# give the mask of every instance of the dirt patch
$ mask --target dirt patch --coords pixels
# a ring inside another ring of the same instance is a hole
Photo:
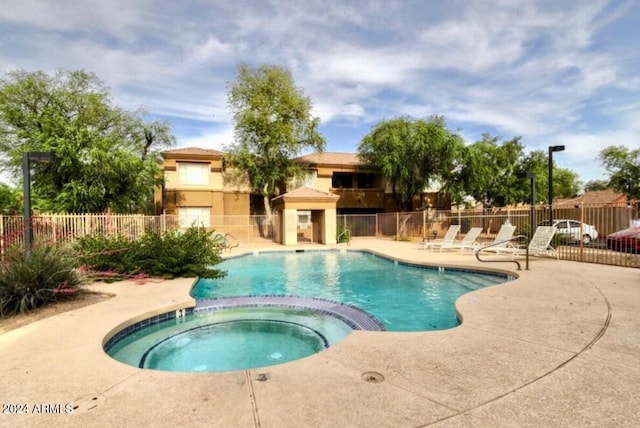
[[[88,291],[83,291],[73,300],[59,302],[47,305],[27,313],[14,315],[4,318],[0,318],[0,334],[29,324],[33,322],[53,316],[62,313],[80,308],[86,306],[98,303],[113,297],[113,295]]]

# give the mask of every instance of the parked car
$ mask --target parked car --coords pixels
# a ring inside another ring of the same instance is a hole
[[[562,235],[567,236],[570,242],[578,243],[582,240],[583,244],[588,244],[592,241],[598,239],[598,232],[594,226],[574,220],[568,219],[553,219],[553,225],[557,228],[556,235]],[[550,225],[548,220],[541,223],[540,225],[545,226]]]
[[[619,251],[623,252],[640,254],[640,226],[632,226],[630,227],[608,235],[607,240],[607,248],[614,251]]]

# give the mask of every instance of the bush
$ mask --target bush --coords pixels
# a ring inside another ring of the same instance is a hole
[[[91,236],[80,239],[76,247],[82,255],[81,259],[90,269],[104,273],[109,271],[111,279],[121,279],[129,276],[140,275],[169,278],[182,277],[189,277],[216,278],[225,274],[221,271],[211,267],[220,262],[220,253],[222,249],[212,238],[212,232],[207,232],[201,229],[189,228],[183,233],[179,231],[167,231],[160,235],[150,232],[145,233],[141,238],[135,240],[119,237]]]
[[[104,273],[109,272],[127,272],[130,264],[128,260],[133,243],[130,239],[119,236],[108,237],[103,235],[98,234],[80,238],[76,243],[75,249],[79,252],[81,261],[85,264]]]
[[[4,316],[29,311],[48,303],[75,298],[77,296],[84,279],[77,269],[77,259],[74,252],[69,249],[51,246],[34,247],[28,260],[25,256],[24,250],[14,250],[7,254],[5,259],[0,265],[0,315]]]
[[[560,234],[556,233],[553,238],[550,245],[556,248],[562,245],[567,245],[573,243],[574,239],[571,235],[564,234]]]
[[[351,237],[351,232],[348,228],[346,229],[343,228],[342,225],[338,225],[336,232],[336,240],[338,244],[342,243],[343,242],[348,242]]]

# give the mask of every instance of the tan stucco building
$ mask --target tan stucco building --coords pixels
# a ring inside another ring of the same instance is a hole
[[[188,223],[195,222],[209,226],[211,222],[212,216],[235,215],[249,215],[250,192],[245,180],[240,179],[231,171],[225,171],[223,167],[223,153],[215,150],[195,148],[183,148],[162,152],[165,184],[155,193],[155,209],[157,214],[178,215],[182,226],[188,226]]]
[[[223,167],[224,152],[209,149],[193,148],[183,148],[162,152],[165,183],[156,193],[156,212],[187,217],[201,217],[220,215],[250,215],[250,190],[243,179],[238,174]],[[389,211],[395,208],[380,176],[376,171],[363,165],[357,158],[356,154],[347,153],[326,152],[310,154],[297,159],[302,163],[308,165],[308,174],[306,179],[291,183],[290,189],[303,187],[338,196],[337,209],[338,214],[361,213],[373,213]]]
[[[307,166],[308,173],[304,179],[292,180],[289,184],[289,192],[276,198],[272,202],[280,222],[275,241],[291,246],[298,239],[306,239],[314,242],[335,243],[336,215],[345,214],[368,214],[397,211],[390,189],[377,171],[361,163],[355,153],[322,152],[306,155],[296,159]],[[157,190],[155,198],[156,214],[177,215],[181,227],[187,227],[194,224],[207,227],[220,223],[216,217],[228,219],[234,215],[246,216],[252,214],[250,190],[246,178],[233,169],[225,168],[223,161],[224,153],[216,150],[196,148],[182,148],[162,152],[165,184]]]

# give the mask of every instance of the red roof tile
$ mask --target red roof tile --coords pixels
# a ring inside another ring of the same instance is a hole
[[[587,205],[607,205],[611,206],[626,205],[626,198],[623,194],[617,193],[613,190],[607,189],[603,190],[586,192],[583,194],[570,199],[563,199],[554,201],[554,206],[573,206],[582,204]]]

